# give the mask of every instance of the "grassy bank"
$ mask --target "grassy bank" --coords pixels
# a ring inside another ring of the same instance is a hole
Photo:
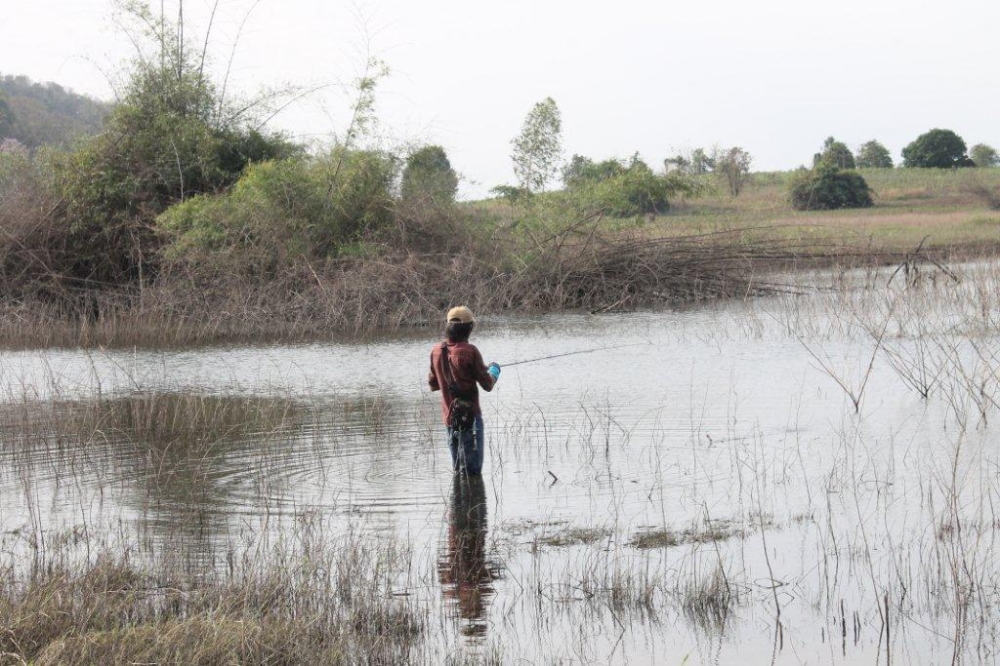
[[[939,169],[864,169],[859,171],[874,191],[875,206],[869,208],[833,211],[793,211],[788,203],[787,189],[792,172],[755,174],[751,183],[739,197],[733,198],[722,192],[679,203],[671,215],[657,220],[664,233],[697,233],[708,229],[746,227],[771,227],[783,236],[804,241],[820,239],[859,251],[867,249],[887,253],[905,253],[920,245],[940,256],[965,257],[995,254],[1000,247],[1000,211],[993,207],[990,196],[1000,192],[1000,169],[943,170]]]

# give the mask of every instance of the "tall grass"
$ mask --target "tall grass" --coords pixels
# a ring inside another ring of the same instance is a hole
[[[68,554],[52,553],[26,574],[14,566],[0,569],[0,650],[4,663],[71,664],[117,663],[272,664],[404,663],[418,661],[426,623],[417,607],[392,596],[392,575],[405,555],[395,544],[348,537],[337,545],[316,539],[323,534],[314,517],[302,516],[283,544],[262,552],[255,546],[244,551],[219,553],[229,565],[219,572],[186,570],[183,558],[168,550],[143,559],[130,555],[130,551],[102,552],[74,564]]]

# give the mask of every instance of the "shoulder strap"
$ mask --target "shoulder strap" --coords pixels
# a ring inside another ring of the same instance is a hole
[[[459,390],[453,376],[450,362],[449,349],[446,341],[441,343],[442,353],[443,367],[445,374],[445,379],[447,383],[449,391],[453,396],[464,399],[471,399],[471,393]]]

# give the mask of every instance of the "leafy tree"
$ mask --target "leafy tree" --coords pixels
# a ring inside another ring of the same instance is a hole
[[[750,167],[752,163],[752,156],[746,151],[739,147],[734,147],[720,152],[716,157],[715,172],[721,174],[728,186],[731,196],[735,197],[739,195],[750,179]]]
[[[561,138],[561,114],[556,103],[550,96],[535,105],[525,118],[520,134],[512,140],[514,172],[522,188],[530,192],[540,191],[558,172],[558,166],[562,155]]]
[[[702,148],[695,149],[687,156],[679,154],[674,157],[665,159],[663,164],[667,170],[675,169],[685,174],[694,175],[706,174],[715,168],[715,155],[710,155]]]
[[[441,146],[432,145],[423,147],[415,151],[408,157],[402,174],[401,193],[404,200],[427,200],[442,205],[453,204],[457,192],[458,178],[448,159],[446,152]]]
[[[828,163],[840,169],[851,169],[855,168],[855,161],[853,155],[847,146],[843,142],[837,141],[831,136],[826,139],[824,143],[823,151],[814,155],[813,163],[815,167],[821,163]]]
[[[1000,154],[991,146],[984,144],[976,144],[970,148],[970,156],[976,167],[989,167],[1000,166]]]
[[[942,129],[933,129],[921,135],[903,149],[902,154],[904,167],[941,168],[947,168],[973,166],[973,162],[966,154],[966,143],[954,131]]]
[[[0,139],[8,137],[12,137],[14,128],[15,119],[9,104],[2,90],[0,90]]]
[[[496,185],[488,191],[496,198],[505,201],[510,205],[514,205],[522,202],[531,196],[531,193],[518,186],[504,185]]]
[[[855,159],[855,163],[858,168],[890,168],[894,167],[891,155],[887,148],[876,140],[871,140],[861,145],[858,149]]]
[[[797,210],[825,210],[847,208],[869,207],[873,205],[871,190],[862,176],[856,172],[841,170],[830,162],[822,161],[811,171],[805,171],[792,180],[790,191],[791,205]]]
[[[716,157],[714,154],[710,155],[702,148],[698,148],[692,151],[690,160],[691,164],[690,169],[690,173],[695,175],[704,174],[715,169],[716,165]]]
[[[664,168],[668,171],[674,170],[686,173],[690,170],[691,164],[688,158],[681,154],[677,154],[675,157],[669,157],[664,159]]]

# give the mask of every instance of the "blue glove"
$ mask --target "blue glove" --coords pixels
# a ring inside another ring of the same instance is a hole
[[[499,377],[501,372],[501,368],[497,363],[493,362],[488,367],[488,372],[495,382],[497,381]]]

